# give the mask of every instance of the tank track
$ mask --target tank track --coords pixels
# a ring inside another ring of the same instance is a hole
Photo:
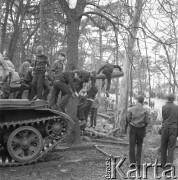
[[[56,140],[51,138],[52,137],[47,136],[43,139],[47,139],[46,138],[50,141],[49,142],[45,142],[45,144],[38,157],[36,157],[36,159],[23,163],[17,162],[11,157],[5,156],[0,157],[0,167],[13,167],[29,165],[33,163],[35,163],[39,161],[43,161],[43,157],[50,151],[51,151],[66,138],[69,134],[71,130],[71,126],[72,125],[68,124],[68,127],[66,131],[63,136],[59,139]],[[0,126],[0,132],[3,128],[7,128],[8,129],[12,125],[14,129],[17,126],[21,126],[25,125],[31,126],[36,125],[40,125],[40,123],[44,123],[43,124],[54,119],[63,118],[61,119],[66,119],[65,117],[58,115],[57,116],[53,116],[41,118],[34,119],[21,121],[13,122],[9,122],[1,123]],[[67,121],[68,120],[65,120],[69,123],[71,123]]]

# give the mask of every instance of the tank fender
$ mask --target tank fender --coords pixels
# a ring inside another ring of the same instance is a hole
[[[37,110],[46,110],[51,112],[57,115],[63,116],[64,117],[68,120],[72,127],[73,125],[74,127],[75,122],[73,121],[71,117],[66,114],[62,112],[59,112],[59,111],[47,108],[44,108],[40,109],[34,109]]]

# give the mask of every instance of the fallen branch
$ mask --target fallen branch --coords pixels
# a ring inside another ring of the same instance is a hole
[[[110,119],[111,117],[109,115],[101,113],[97,113],[97,115],[105,119]]]
[[[83,150],[94,149],[94,145],[93,144],[89,144],[87,145],[77,145],[63,148],[58,147],[60,148],[56,149],[58,148],[52,150],[52,152],[55,152],[68,151]]]
[[[100,148],[96,145],[95,144],[95,148],[104,155],[109,157],[120,158],[122,157],[120,156],[115,156],[111,154],[109,154]]]
[[[111,136],[110,136],[107,134],[93,130],[93,129],[86,128],[85,131],[86,129],[86,133],[87,131],[92,137],[92,135],[96,137],[100,137],[113,140],[118,141],[118,140],[122,140],[122,139]]]
[[[108,136],[114,135],[118,130],[119,132],[119,128],[117,128],[108,133]]]
[[[130,144],[127,142],[122,140],[120,141],[107,140],[99,139],[92,139],[92,142],[98,143],[102,143],[106,144],[106,143],[111,144],[122,145],[127,146]]]
[[[109,154],[101,149],[96,145],[95,144],[95,148],[100,152],[106,156],[111,156],[111,154]]]

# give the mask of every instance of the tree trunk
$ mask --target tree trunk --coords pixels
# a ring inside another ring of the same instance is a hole
[[[102,52],[103,48],[103,44],[102,40],[103,42],[102,36],[102,32],[100,28],[99,31],[99,69],[101,67],[103,58],[103,50]],[[102,86],[102,82],[100,81],[99,80],[98,87],[98,94],[100,98],[101,96],[101,91],[102,87],[100,86]],[[101,18],[100,20],[102,20]]]
[[[77,68],[78,62],[78,47],[79,31],[80,21],[78,20],[77,22],[75,19],[71,19],[70,23],[69,21],[67,36],[67,70],[73,70]]]
[[[31,0],[29,0],[27,1],[25,6],[24,7],[23,0],[21,0],[18,8],[17,13],[16,19],[14,27],[14,31],[11,38],[8,49],[8,56],[10,60],[13,60],[14,54],[17,47],[18,38],[19,34],[19,29],[23,28],[22,27],[22,24],[26,14],[27,8],[29,7],[30,3]]]
[[[119,48],[118,41],[118,33],[115,29],[116,43],[116,47],[115,45],[116,53],[115,57],[116,59],[116,65],[120,64],[118,63],[119,59],[119,55],[118,52]],[[119,100],[119,78],[117,78],[116,83],[116,103],[118,106]]]
[[[20,60],[19,64],[20,64],[25,61],[26,58],[25,49],[23,38],[22,28],[19,28],[19,35],[20,47],[21,57],[20,55]]]
[[[61,7],[67,18],[67,23],[68,21],[67,28],[67,65],[66,70],[73,70],[77,68],[78,64],[78,48],[79,32],[79,28],[81,20],[81,15],[84,11],[84,9],[86,5],[86,0],[77,0],[76,6],[74,9],[70,9],[67,2],[64,0],[58,0],[59,3]],[[78,99],[76,98],[71,98],[69,104],[68,102],[67,111],[68,115],[74,120],[75,124],[70,136],[69,135],[68,142],[71,144],[76,144],[81,142],[80,131],[79,124],[77,116],[77,111]]]
[[[130,77],[130,104],[134,103],[132,102],[133,94],[133,82],[132,71],[133,73],[132,69],[133,69],[131,64]]]
[[[133,50],[136,39],[138,28],[140,18],[142,10],[143,3],[142,1],[144,0],[136,0],[135,6],[135,10],[134,15],[131,22],[131,26],[130,26],[132,37],[131,34],[128,38],[128,42],[127,49],[125,55],[124,68],[123,66],[124,76],[122,79],[121,84],[120,95],[121,93],[119,108],[121,111],[119,118],[116,124],[116,127],[121,131],[119,132],[124,133],[125,124],[126,120],[126,116],[128,101],[128,96],[129,88],[130,78],[131,62],[133,58]]]
[[[69,24],[68,26],[67,41],[67,70],[73,70],[77,68],[78,62],[78,48],[79,30],[80,21],[75,21],[75,19],[72,19]],[[67,110],[67,114],[74,120],[75,124],[73,129],[68,139],[68,143],[71,144],[77,144],[81,143],[80,131],[79,122],[77,116],[77,110],[78,98],[71,98],[69,104],[68,102]]]
[[[6,31],[7,23],[9,12],[9,2],[11,1],[6,1],[6,9],[5,14],[6,12],[3,25],[1,34],[0,38],[1,36],[1,40],[0,47],[1,45],[0,49],[0,52],[3,54],[4,49],[5,45]]]
[[[43,8],[44,0],[41,0],[40,3],[40,10],[39,14],[40,24],[40,32],[41,42],[41,46],[44,47],[43,36]]]
[[[147,68],[148,73],[148,77],[149,91],[149,107],[151,103],[151,80],[150,67],[148,53],[147,49],[149,49],[147,47],[145,33],[144,36],[144,40],[146,52]]]

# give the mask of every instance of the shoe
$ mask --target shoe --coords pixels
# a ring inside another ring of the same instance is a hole
[[[84,126],[86,123],[86,121],[84,120],[80,122],[80,126]]]
[[[59,109],[55,109],[58,110],[59,112],[63,112],[64,111],[60,108],[57,108]]]
[[[105,83],[105,81],[103,81],[102,84],[102,89],[104,87]]]
[[[62,108],[62,110],[65,114],[66,113],[66,109],[64,108]]]
[[[66,110],[63,108],[59,107],[57,110],[61,112],[66,113]]]
[[[84,131],[81,130],[80,133],[81,136],[83,136]]]
[[[105,92],[107,97],[109,97],[109,93],[107,91]]]
[[[36,99],[36,101],[41,101],[41,99]]]
[[[35,96],[32,100],[32,101],[36,101],[37,99]]]

